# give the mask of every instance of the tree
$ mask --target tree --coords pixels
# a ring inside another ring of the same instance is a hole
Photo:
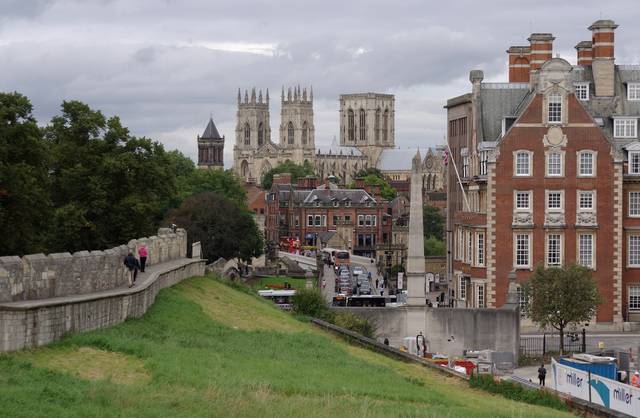
[[[375,168],[370,168],[361,170],[356,174],[356,178],[363,178],[365,184],[369,186],[380,186],[380,194],[382,198],[389,201],[393,200],[396,196],[396,190],[392,187],[389,184],[385,178],[379,170]],[[356,186],[355,180],[349,184],[348,187],[354,189]]]
[[[442,241],[444,238],[444,224],[445,220],[441,210],[435,206],[427,205],[423,207],[423,231],[425,238],[432,237]]]
[[[526,302],[524,311],[531,319],[542,327],[550,326],[558,330],[560,335],[560,352],[564,352],[564,330],[568,325],[590,320],[595,314],[597,305],[601,304],[601,298],[598,292],[597,285],[591,274],[591,270],[581,266],[573,265],[563,268],[559,267],[545,268],[538,266],[529,280],[523,287],[524,295]]]
[[[314,170],[311,164],[307,160],[303,165],[299,165],[290,161],[286,161],[273,168],[265,173],[261,180],[261,185],[263,189],[267,190],[271,188],[274,174],[290,173],[292,183],[296,182],[298,178],[314,175]]]
[[[44,251],[46,234],[52,211],[49,190],[48,166],[49,162],[48,148],[35,119],[32,114],[32,105],[26,97],[18,93],[0,93],[0,230],[2,234],[0,241],[0,255],[20,255]]]
[[[432,236],[424,239],[424,250],[426,256],[444,256],[446,252],[446,248],[444,242]]]
[[[194,242],[201,241],[203,256],[211,262],[221,257],[228,259],[236,257],[246,261],[259,256],[263,253],[264,243],[262,235],[248,210],[220,194],[212,192],[205,192],[186,198],[179,207],[171,212],[167,219],[167,223],[173,223],[187,230],[189,245]]]

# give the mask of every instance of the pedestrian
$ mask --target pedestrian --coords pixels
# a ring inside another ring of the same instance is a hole
[[[135,283],[136,278],[138,269],[139,269],[140,265],[138,261],[134,256],[132,252],[129,252],[127,256],[126,256],[124,260],[124,264],[128,270],[128,280],[129,288],[131,288]]]
[[[539,385],[544,387],[545,385],[546,371],[547,373],[545,366],[544,368],[544,364],[541,364],[540,368],[538,370]]]
[[[326,280],[324,277],[322,280],[322,289],[324,290],[326,286]]]
[[[640,387],[640,373],[637,371],[635,371],[635,372],[631,379],[631,385],[635,387]]]
[[[138,249],[139,260],[140,264],[140,272],[144,273],[147,259],[148,253],[146,246],[143,244],[141,244]]]
[[[378,288],[379,288],[379,280],[380,279],[376,278],[375,283],[375,287]]]

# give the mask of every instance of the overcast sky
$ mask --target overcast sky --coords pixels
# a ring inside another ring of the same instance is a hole
[[[446,123],[442,107],[446,99],[469,91],[468,73],[472,69],[483,69],[487,81],[507,81],[507,47],[525,44],[530,32],[552,32],[556,37],[553,51],[575,64],[575,43],[592,38],[586,27],[599,18],[614,19],[620,26],[616,33],[616,62],[637,65],[640,61],[640,3],[636,0],[595,1],[543,0],[388,1],[225,0],[0,0],[0,91],[18,91],[30,97],[40,124],[44,125],[58,112],[62,100],[78,99],[109,115],[118,115],[134,135],[159,139],[170,149],[177,148],[193,158],[196,154],[196,134],[202,134],[210,114],[226,139],[225,166],[232,165],[237,88],[270,89],[272,141],[278,142],[280,86],[314,86],[316,145],[328,145],[338,133],[338,94],[369,91],[396,94],[396,145],[403,147],[432,146],[442,142]]]

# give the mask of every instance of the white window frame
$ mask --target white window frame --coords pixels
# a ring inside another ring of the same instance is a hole
[[[315,226],[317,227],[322,226],[322,216],[320,215],[315,215]]]
[[[640,284],[632,284],[627,287],[628,293],[627,291],[628,297],[628,310],[635,312],[640,311]],[[632,304],[632,300],[635,302]]]
[[[545,190],[545,208],[547,212],[563,212],[564,210],[564,190]],[[560,207],[556,208],[556,207],[553,208],[549,206],[549,198],[551,194],[559,194],[560,198],[559,197],[560,203]]]
[[[469,265],[473,264],[473,232],[469,230],[468,232],[467,230],[466,254],[467,258],[466,260]]]
[[[308,215],[307,220],[307,226],[314,226],[314,215]]]
[[[545,237],[545,267],[561,267],[563,264],[563,235],[559,233],[548,233]],[[557,254],[554,254],[554,260],[558,260],[553,262],[550,260],[552,256],[551,249],[551,238],[557,238]]]
[[[558,151],[548,151],[546,154],[546,177],[564,177],[564,152]],[[552,173],[550,169],[552,168],[551,161],[551,157],[556,155],[559,159],[558,164],[559,162],[559,173]]]
[[[373,227],[377,226],[377,217],[376,215],[372,215],[372,225]]]
[[[358,215],[358,226],[364,226],[364,221],[365,223],[364,218],[365,220],[364,215]]]
[[[464,276],[460,276],[459,279],[459,299],[464,300],[466,300],[466,281]]]
[[[532,165],[533,161],[533,152],[528,150],[517,150],[519,151],[514,151],[513,156],[514,161],[513,166],[513,175],[516,177],[531,177],[533,174],[533,169]],[[519,159],[522,154],[527,156],[526,162],[527,164],[527,168],[526,172],[519,172]]]
[[[636,218],[640,217],[640,190],[634,190],[628,192],[628,216],[632,218]],[[631,204],[635,201],[636,205],[634,211],[634,206]]]
[[[476,292],[476,307],[479,308],[484,308],[486,307],[485,302],[485,287],[484,283],[477,283],[475,287]]]
[[[640,268],[640,235],[634,234],[629,234],[627,238],[627,267],[634,268]],[[632,241],[634,241],[634,246],[633,250],[636,252],[635,257],[636,258],[632,257],[633,253],[632,252]]]
[[[476,235],[476,265],[480,267],[484,267],[485,263],[485,236],[484,232],[477,232]]]
[[[514,233],[513,242],[513,263],[515,269],[531,269],[532,241],[532,236],[531,232],[518,232]],[[526,237],[526,242],[527,246],[526,251],[526,263],[518,263],[518,256],[519,248],[518,250],[519,241],[518,243],[519,237]]]
[[[589,83],[587,82],[579,82],[581,83],[576,83],[574,84],[576,97],[581,101],[585,101],[589,100]]]
[[[365,226],[369,227],[373,224],[370,223],[372,222],[371,215],[365,215]]]
[[[597,152],[590,150],[582,150],[577,153],[577,159],[576,157],[577,165],[577,177],[595,177],[597,170]],[[583,164],[582,157],[590,154],[591,158],[591,173],[583,173]]]
[[[561,124],[563,117],[563,99],[562,94],[557,92],[553,92],[547,95],[547,122],[550,124]],[[555,107],[552,109],[552,105]]]
[[[640,174],[640,151],[629,151],[628,154],[628,174],[636,175]],[[638,161],[634,162],[634,160],[636,157]],[[635,164],[635,169],[634,167]]]
[[[614,119],[614,138],[637,138],[637,118],[627,117],[618,117]]]
[[[514,193],[514,201],[513,205],[515,213],[516,212],[531,212],[532,210],[533,204],[532,199],[533,195],[532,191],[528,190],[530,191],[515,190]],[[518,196],[521,196],[520,195],[524,196],[524,195],[528,196],[527,201],[528,199],[528,204],[527,208],[523,207],[522,208],[518,207]]]
[[[576,203],[577,212],[595,212],[597,205],[596,194],[596,190],[577,190],[577,194]],[[591,207],[582,207],[582,196],[591,196]]]
[[[636,101],[640,100],[640,83],[628,83],[627,86],[627,100],[632,101]]]
[[[590,269],[595,270],[596,263],[595,256],[596,249],[595,240],[596,238],[594,234],[590,232],[578,232],[576,242],[577,246],[576,250],[577,258],[577,264],[581,265]],[[590,253],[590,263],[586,263],[583,258],[582,237],[590,237],[590,246],[591,244]]]

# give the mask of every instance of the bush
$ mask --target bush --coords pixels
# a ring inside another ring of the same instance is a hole
[[[520,385],[512,382],[496,380],[490,375],[472,375],[469,381],[471,387],[483,390],[491,393],[498,394],[510,399],[531,404],[538,405],[565,411],[568,409],[565,403],[556,395],[548,391],[544,390],[527,389]]]
[[[331,318],[329,307],[326,300],[319,290],[315,289],[299,289],[293,297],[292,300],[292,308],[294,313],[313,317],[325,320],[330,320]]]
[[[341,312],[334,315],[333,319],[333,323],[338,326],[360,334],[369,338],[375,338],[376,330],[374,324],[367,319],[361,318],[349,312]]]

